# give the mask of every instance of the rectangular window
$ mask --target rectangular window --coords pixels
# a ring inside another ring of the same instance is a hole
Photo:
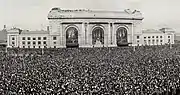
[[[52,42],[55,44],[56,44],[56,42]]]
[[[25,41],[23,41],[22,44],[25,45]]]
[[[33,40],[36,40],[36,38],[33,38]]]
[[[45,40],[43,43],[45,46],[47,44]]]
[[[29,38],[28,36],[28,40],[31,40],[30,36]]]
[[[12,42],[12,45],[15,45],[15,42]]]
[[[57,37],[53,37],[53,40],[57,40]]]
[[[160,42],[163,42],[163,40],[160,40]]]
[[[162,36],[159,37],[162,38]]]
[[[170,36],[167,37],[170,38]]]
[[[137,36],[137,40],[138,39],[141,37]]]
[[[145,46],[147,43],[145,39],[144,42]]]
[[[160,40],[156,40],[156,44],[158,45],[159,41]]]
[[[136,42],[139,43],[139,40]]]
[[[38,37],[38,40],[41,40],[41,37]]]
[[[151,38],[149,35],[148,38]]]
[[[43,37],[43,40],[47,40],[47,38],[45,37]]]
[[[154,36],[151,37],[154,38]]]
[[[146,39],[146,37],[143,38]]]
[[[13,38],[12,36],[12,40],[15,40],[14,36]]]
[[[25,37],[23,37],[22,40],[25,40]]]
[[[36,43],[37,42],[33,41],[33,45],[36,45]]]
[[[38,45],[42,44],[41,43],[41,41],[38,41]]]
[[[158,38],[158,36],[155,37]]]
[[[32,42],[28,42],[28,45],[32,44],[30,43]]]
[[[152,44],[154,45],[155,44],[155,40],[152,40]]]

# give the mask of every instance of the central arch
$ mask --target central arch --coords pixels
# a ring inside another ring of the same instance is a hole
[[[100,46],[104,45],[104,29],[102,27],[98,26],[96,26],[92,31],[92,42],[93,46]]]
[[[127,29],[124,27],[119,27],[116,32],[116,40],[117,46],[128,46],[127,32]]]
[[[79,47],[78,40],[78,29],[76,27],[70,26],[72,27],[68,27],[66,31],[66,47]]]

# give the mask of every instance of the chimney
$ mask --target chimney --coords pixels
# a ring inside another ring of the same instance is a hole
[[[47,31],[50,31],[49,26],[47,26]]]

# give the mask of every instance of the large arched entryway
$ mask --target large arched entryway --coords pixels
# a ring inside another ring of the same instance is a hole
[[[73,27],[69,27],[66,31],[66,47],[79,47],[78,40],[78,32],[77,28]]]
[[[119,27],[116,32],[116,40],[117,46],[128,46],[127,32],[127,29],[124,27]]]
[[[95,27],[92,31],[92,42],[93,46],[94,46],[97,47],[95,46],[99,47],[104,46],[104,32],[103,28],[99,27]]]

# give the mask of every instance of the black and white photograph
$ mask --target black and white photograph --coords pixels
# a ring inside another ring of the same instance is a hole
[[[180,13],[180,1],[176,0],[0,0],[0,95],[180,95]]]

